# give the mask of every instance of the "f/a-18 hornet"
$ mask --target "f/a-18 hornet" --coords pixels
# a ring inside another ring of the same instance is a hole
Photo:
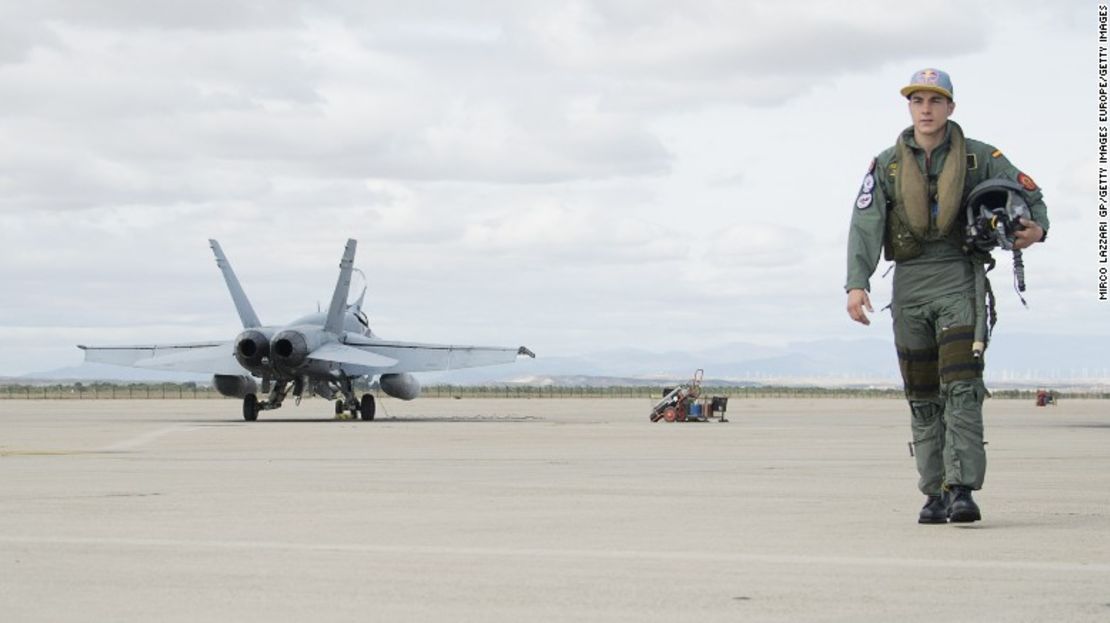
[[[349,239],[340,264],[339,277],[327,311],[307,315],[283,326],[263,326],[217,241],[208,240],[245,329],[233,341],[129,346],[77,346],[85,352],[85,360],[140,368],[212,373],[214,386],[223,395],[243,399],[243,419],[254,422],[260,411],[280,408],[290,393],[299,403],[305,392],[335,401],[335,413],[372,420],[376,411],[373,393],[356,397],[351,381],[364,377],[378,377],[378,385],[385,394],[404,400],[412,400],[420,393],[420,382],[410,373],[511,363],[521,356],[536,357],[527,347],[509,348],[427,344],[380,339],[372,332],[362,306],[366,287],[352,305],[347,303],[357,242]],[[256,377],[261,379],[261,401]]]

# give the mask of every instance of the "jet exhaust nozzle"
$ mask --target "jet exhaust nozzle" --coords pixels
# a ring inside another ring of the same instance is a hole
[[[288,367],[297,367],[304,363],[310,351],[308,343],[305,336],[302,332],[293,330],[285,330],[276,334],[270,342],[270,352],[275,363]]]
[[[241,333],[235,340],[235,358],[245,368],[252,371],[260,370],[263,366],[263,361],[270,356],[270,337],[258,330],[248,330]]]

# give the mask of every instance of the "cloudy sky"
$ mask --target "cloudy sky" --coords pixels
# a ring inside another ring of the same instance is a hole
[[[1096,301],[1096,3],[938,0],[926,6],[885,2],[573,0],[565,2],[489,1],[461,2],[127,0],[0,2],[0,376],[79,363],[77,345],[231,339],[240,327],[206,241],[219,239],[264,322],[279,324],[328,302],[345,239],[359,239],[357,263],[369,281],[368,308],[376,333],[393,339],[530,346],[543,357],[631,347],[662,351],[744,341],[770,345],[819,338],[890,338],[888,315],[865,329],[844,313],[844,251],[853,202],[867,165],[909,122],[900,88],[917,68],[936,65],[954,76],[957,119],[970,136],[993,143],[1043,186],[1053,225],[1049,243],[1026,253],[1030,309],[1020,308],[1004,262],[995,279],[1002,319],[997,333],[1105,334],[1110,303]],[[884,306],[891,281],[875,276],[872,300]]]

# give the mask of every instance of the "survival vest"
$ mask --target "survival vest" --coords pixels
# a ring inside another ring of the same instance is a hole
[[[924,243],[949,238],[959,247],[963,239],[963,201],[968,170],[974,168],[975,157],[970,158],[962,130],[955,122],[949,121],[948,154],[938,177],[927,176],[920,170],[912,149],[905,142],[906,130],[899,135],[889,167],[894,176],[894,200],[887,219],[887,229],[884,242],[884,254],[887,260],[900,261],[912,259],[922,254]],[[935,215],[931,211],[934,203],[938,206]]]

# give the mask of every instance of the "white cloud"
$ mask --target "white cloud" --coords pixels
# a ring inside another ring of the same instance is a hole
[[[718,335],[741,339],[860,335],[843,314],[843,248],[851,204],[865,165],[908,121],[896,88],[916,67],[939,64],[952,72],[959,93],[957,118],[974,137],[996,141],[1045,188],[1055,222],[1050,244],[1029,256],[1033,311],[1009,322],[1092,331],[1090,214],[1093,97],[1088,102],[1092,12],[1023,2],[934,2],[928,15],[951,16],[940,29],[916,7],[872,0],[850,5],[821,2],[512,2],[233,2],[153,3],[135,1],[6,3],[0,30],[0,239],[0,275],[7,290],[21,293],[0,303],[0,338],[19,334],[0,366],[0,373],[42,368],[37,352],[68,353],[76,332],[94,339],[135,340],[211,338],[236,327],[205,239],[219,237],[265,320],[280,321],[305,312],[330,291],[336,258],[347,236],[360,239],[359,263],[368,273],[372,314],[394,337],[495,343],[506,339],[556,351],[639,345],[662,349]],[[877,300],[886,284],[876,276]]]

